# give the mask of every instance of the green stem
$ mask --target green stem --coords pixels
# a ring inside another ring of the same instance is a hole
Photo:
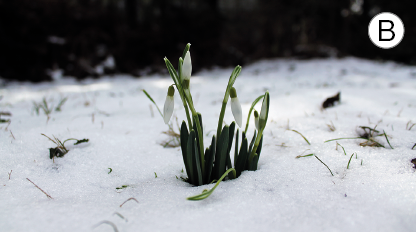
[[[189,111],[188,107],[186,103],[186,99],[185,101],[181,95],[181,99],[183,103],[185,110],[187,118],[189,129],[190,132],[192,129],[192,120],[191,120]]]
[[[184,95],[186,99],[190,109],[192,113],[193,119],[196,125],[197,129],[199,143],[199,147],[201,167],[202,175],[205,176],[205,166],[204,151],[204,147],[202,130],[198,115],[193,105],[192,98],[190,92],[188,91],[182,90],[184,91]],[[189,130],[192,130],[192,126],[191,129]]]
[[[250,164],[251,163],[254,156],[259,145],[260,141],[262,137],[263,130],[262,130],[260,131],[259,131],[257,136],[255,142],[254,146],[249,156],[249,166]]]
[[[228,92],[228,88],[227,90],[222,104],[222,106],[219,119],[218,123],[217,132],[217,137],[215,138],[219,138],[220,134],[221,134],[221,130],[223,122],[224,114],[225,116],[225,111],[228,100],[228,96],[229,96]]]
[[[232,171],[235,176],[236,174],[236,172],[234,168],[230,168],[225,172],[217,182],[214,187],[210,190],[204,190],[201,194],[195,195],[197,196],[188,197],[187,200],[197,201],[205,199],[211,195],[216,188],[221,182],[228,174],[228,173]]]
[[[196,127],[197,125],[197,130],[199,142],[199,146],[201,161],[200,159],[201,164],[201,168],[203,176],[205,176],[205,167],[204,150],[203,137],[201,125],[199,121],[199,118],[197,113],[195,111],[195,114],[193,114],[193,117],[195,121]]]

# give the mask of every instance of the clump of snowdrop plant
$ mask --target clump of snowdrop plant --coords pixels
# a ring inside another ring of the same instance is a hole
[[[180,130],[180,137],[182,154],[187,176],[186,182],[198,186],[211,183],[217,181],[217,184],[209,191],[205,190],[202,194],[188,198],[190,200],[202,200],[209,196],[224,178],[233,179],[241,175],[241,172],[245,170],[257,170],[257,166],[262,146],[263,134],[267,121],[270,101],[270,97],[268,92],[258,97],[253,103],[249,112],[245,129],[241,134],[241,144],[239,147],[239,129],[235,132],[236,122],[239,128],[242,125],[242,110],[237,96],[237,92],[233,85],[241,71],[241,66],[236,66],[230,77],[226,88],[218,122],[217,134],[212,137],[211,144],[204,150],[202,115],[196,111],[189,88],[192,69],[191,57],[189,52],[190,44],[186,45],[183,56],[179,58],[178,72],[175,70],[170,61],[166,58],[164,59],[169,73],[173,80],[174,84],[169,87],[164,108],[163,117],[166,124],[168,123],[173,113],[175,86],[184,107],[187,120],[182,122]],[[250,115],[256,104],[263,98],[262,106],[260,114],[256,111],[254,112],[256,129],[249,145],[246,135],[248,127]],[[229,125],[222,126],[228,100],[231,96],[231,110],[235,120]],[[234,164],[232,164],[230,156],[234,135],[235,139]]]

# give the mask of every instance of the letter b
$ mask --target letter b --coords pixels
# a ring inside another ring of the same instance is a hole
[[[393,30],[394,25],[393,21],[389,20],[379,20],[379,41],[391,41],[395,38],[395,34]],[[389,32],[391,33],[391,37],[389,38],[384,38],[382,37],[383,33],[383,31],[385,32]],[[383,23],[390,23],[390,28],[383,28]]]

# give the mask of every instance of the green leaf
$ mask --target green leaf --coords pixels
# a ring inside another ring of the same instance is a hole
[[[205,156],[206,162],[206,169],[205,167],[206,173],[206,183],[209,183],[211,179],[213,166],[216,150],[216,139],[215,134],[212,138],[212,141],[210,146],[209,147],[209,152],[207,156]]]
[[[243,138],[240,150],[235,167],[236,171],[236,177],[238,177],[242,174],[240,173],[245,170],[246,165],[248,157],[248,143],[247,139],[244,135],[245,133],[243,132]]]
[[[260,154],[262,149],[263,137],[264,137],[263,134],[261,138],[258,146],[256,152],[258,156],[258,158],[260,158]]]
[[[262,96],[257,97],[253,102],[250,108],[247,119],[246,126],[244,132],[247,133],[248,128],[250,120],[251,114],[255,106],[265,95],[260,95]]]
[[[77,142],[73,144],[75,145],[82,144],[80,143],[85,143],[89,142],[89,139],[84,139],[80,140],[77,140]]]
[[[233,71],[229,79],[228,86],[227,85],[227,90],[229,90],[233,85],[235,83],[236,79],[240,73],[242,68],[240,67],[242,66],[237,65]]]
[[[233,174],[236,175],[235,172],[236,172],[234,168],[230,168],[225,172],[217,182],[213,188],[212,189],[208,191],[204,190],[201,194],[195,196],[189,197],[186,199],[189,200],[196,201],[206,199],[208,197],[213,193],[216,188],[221,182],[231,171],[235,173]]]
[[[178,74],[171,63],[170,62],[166,57],[165,59],[165,63],[167,67],[169,73],[176,86],[181,97],[182,101],[184,101],[183,95],[184,95],[183,91],[182,84],[180,81]]]
[[[305,136],[302,136],[304,135],[299,132],[295,130],[291,130],[294,132],[300,135],[301,135],[302,138],[310,145],[311,145],[309,141],[307,140]]]
[[[185,47],[185,48],[183,52],[182,59],[184,59],[186,54],[190,49],[191,44],[189,42]]]
[[[68,98],[66,97],[62,99],[61,99],[59,103],[58,104],[58,105],[55,109],[55,111],[59,111],[57,112],[61,111],[61,108],[65,102],[66,102]]]
[[[249,146],[248,152],[249,156],[252,152],[253,146],[254,146],[257,135],[256,131],[257,132],[255,129],[254,134]],[[249,170],[250,166],[249,168],[249,164],[248,160],[247,160],[245,168],[245,170]],[[249,157],[248,158],[249,160]]]
[[[187,151],[187,146],[188,142],[189,134],[185,121],[183,121],[181,126],[180,137],[182,154],[185,167],[187,173],[189,178],[190,172],[190,166],[193,165],[189,163]]]
[[[259,158],[259,157],[256,152],[253,157],[253,159],[248,170],[250,171],[254,171],[257,170],[257,166]]]
[[[187,146],[187,150],[186,155],[187,153],[186,159],[187,157],[187,162],[189,165],[189,170],[187,170],[188,178],[191,184],[195,184],[196,180],[195,176],[194,175],[194,169],[195,169],[193,165],[194,164],[193,159],[194,158],[192,154],[193,154],[194,147],[193,146],[193,142],[195,139],[195,131],[193,130],[192,129],[188,137]],[[196,173],[195,174],[196,176]]]
[[[192,155],[194,156],[193,160],[195,163],[193,164],[195,168],[194,171],[194,173],[196,173],[196,177],[197,183],[198,186],[203,185],[203,175],[201,170],[201,166],[199,150],[195,138],[193,142],[194,151]],[[196,172],[195,171],[196,169]]]
[[[228,147],[226,155],[227,157],[227,169],[232,168],[232,165],[230,155],[232,144],[232,143],[234,136],[235,126],[236,124],[234,120],[230,125],[229,130],[229,134]],[[237,177],[232,175],[234,174],[232,173],[230,173],[229,176],[230,179],[234,179]]]
[[[237,129],[236,136],[235,147],[234,162],[234,167],[236,167],[236,164],[238,155],[238,151],[239,135],[239,129]]]
[[[221,175],[225,172],[226,162],[226,156],[228,147],[229,131],[229,126],[225,125],[222,131],[219,139],[217,142],[217,150],[215,158],[214,168],[215,172],[214,179],[219,179]]]
[[[156,103],[153,99],[147,92],[147,91],[143,89],[142,92],[143,90],[143,92],[154,105],[155,105],[159,112],[163,119],[163,115],[161,111]]]
[[[260,113],[259,124],[259,130],[263,131],[265,128],[267,123],[269,111],[270,101],[270,96],[268,91],[265,92],[267,93],[265,93],[262,105],[262,109]],[[264,110],[263,108],[263,104],[266,104],[266,108]],[[265,113],[265,117],[263,120],[262,118]],[[267,112],[262,112],[265,110]]]

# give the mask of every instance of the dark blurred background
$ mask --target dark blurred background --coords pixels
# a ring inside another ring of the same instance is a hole
[[[416,19],[413,15],[416,8],[416,1],[412,0],[393,1],[389,0],[255,0],[0,0],[0,77],[7,80],[26,80],[37,82],[52,79],[52,71],[62,69],[65,76],[74,76],[79,79],[89,76],[95,77],[116,73],[125,73],[139,76],[157,72],[165,72],[163,57],[167,57],[176,65],[186,43],[191,43],[193,66],[194,71],[215,66],[226,66],[243,65],[263,58],[280,57],[289,57],[303,59],[318,57],[334,57],[353,56],[381,60],[392,60],[408,64],[416,64],[415,48],[416,36]],[[381,12],[392,12],[401,18],[405,27],[405,35],[401,43],[394,48],[386,50],[374,46],[368,36],[368,25],[372,17]]]

